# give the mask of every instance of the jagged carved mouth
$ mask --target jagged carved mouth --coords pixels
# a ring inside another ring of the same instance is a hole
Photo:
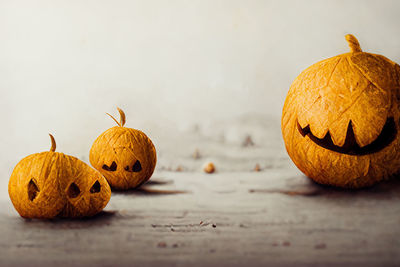
[[[324,138],[320,139],[312,134],[308,125],[303,129],[297,121],[297,126],[298,130],[303,137],[308,136],[313,142],[322,147],[339,153],[351,155],[363,155],[375,153],[381,150],[389,145],[396,137],[397,131],[394,119],[395,118],[389,117],[386,122],[379,136],[371,143],[361,148],[356,142],[352,125],[352,122],[350,121],[348,126],[347,131],[345,142],[343,146],[338,146],[334,144],[328,131]]]

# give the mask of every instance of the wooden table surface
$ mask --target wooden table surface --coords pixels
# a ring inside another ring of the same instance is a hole
[[[123,192],[113,192],[111,200],[104,212],[93,218],[81,220],[27,220],[20,218],[13,208],[4,188],[0,200],[0,266],[227,266],[400,266],[400,179],[393,179],[368,189],[353,191],[319,186],[302,175],[293,165],[285,152],[281,141],[272,142],[264,141],[269,145],[258,145],[264,142],[254,134],[255,145],[206,137],[192,134],[183,147],[173,150],[161,145],[158,168],[151,180],[140,189]],[[201,164],[212,159],[219,170],[214,175],[201,172]],[[196,147],[201,147],[201,159],[193,159],[189,153]],[[256,162],[263,169],[258,173],[251,170]],[[279,132],[272,138],[279,141]],[[178,167],[184,171],[177,172]]]

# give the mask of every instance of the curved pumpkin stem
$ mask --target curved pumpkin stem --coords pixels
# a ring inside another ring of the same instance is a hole
[[[54,137],[50,134],[49,134],[51,141],[51,146],[50,150],[51,152],[55,152],[56,148],[56,143]]]
[[[110,116],[120,127],[123,127],[126,121],[126,117],[124,112],[118,107],[117,108],[120,114],[120,122],[117,121],[111,114],[107,113],[106,114]]]
[[[120,114],[120,123],[122,127],[123,127],[126,121],[126,117],[124,112],[123,111],[123,110],[118,107],[117,108]]]
[[[357,52],[362,52],[362,50],[358,41],[355,36],[354,36],[351,34],[347,34],[345,37],[347,41],[350,48],[350,50],[352,53]]]

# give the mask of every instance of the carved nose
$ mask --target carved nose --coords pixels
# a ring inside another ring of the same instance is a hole
[[[130,166],[126,166],[124,169],[129,172],[138,172],[142,170],[142,168],[141,164],[139,160],[136,160],[136,161],[132,167],[132,169],[130,169]]]

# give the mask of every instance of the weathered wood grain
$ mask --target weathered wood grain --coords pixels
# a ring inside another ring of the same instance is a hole
[[[50,221],[24,220],[17,215],[8,202],[3,200],[0,221],[0,266],[7,266],[97,266],[266,266],[397,266],[400,262],[400,181],[394,180],[381,184],[373,188],[356,191],[333,189],[316,185],[293,169],[285,171],[268,170],[260,173],[225,173],[215,174],[159,172],[152,182],[139,191],[115,192],[105,212],[93,218],[84,220],[58,220]]]

